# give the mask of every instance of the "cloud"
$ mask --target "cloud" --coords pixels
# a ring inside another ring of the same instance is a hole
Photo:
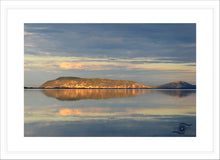
[[[86,70],[90,71],[117,70],[152,70],[160,70],[187,71],[195,71],[195,67],[194,64],[196,63],[186,63],[188,60],[183,58],[181,61],[179,58],[165,57],[164,58],[160,57],[154,57],[148,58],[144,57],[128,58],[100,58],[78,57],[66,57],[52,56],[48,54],[50,53],[45,53],[45,55],[39,56],[29,55],[25,55],[25,60],[24,60],[26,67],[43,68],[44,68],[44,71],[52,71],[53,69],[57,71],[58,69],[65,70]]]
[[[24,32],[25,37],[27,35],[33,35],[35,33],[28,32]]]
[[[61,69],[85,69],[85,67],[86,67],[84,63],[75,63],[63,62],[58,64]]]
[[[31,69],[29,68],[24,68],[24,71],[31,71]]]
[[[60,69],[68,70],[72,69],[81,70],[88,70],[92,71],[97,70],[136,70],[158,70],[165,71],[167,70],[172,71],[170,70],[177,71],[193,71],[196,69],[184,63],[175,64],[171,63],[143,63],[139,64],[127,63],[114,62],[98,63],[99,62],[93,63],[86,62],[84,63],[80,62],[76,63],[68,62],[61,62],[63,63],[59,63],[58,65]]]
[[[60,69],[70,70],[71,69],[87,70],[109,70],[113,69],[110,65],[106,64],[94,64],[96,63],[91,64],[79,62],[78,63],[62,62],[63,63],[59,63],[58,65]]]
[[[195,58],[195,39],[196,35],[195,28],[195,24],[25,24],[25,34],[30,36],[25,36],[25,44],[30,43],[35,45],[34,49],[30,52],[25,49],[25,53],[29,53],[38,55],[42,52],[48,52],[55,56],[66,56],[103,57],[127,57],[131,58],[144,56],[145,57],[182,57],[186,56]]]
[[[34,45],[32,44],[25,44],[24,47],[34,47]]]
[[[192,43],[188,44],[187,43],[185,44],[179,44],[178,46],[187,48],[190,47],[196,47],[196,43]]]

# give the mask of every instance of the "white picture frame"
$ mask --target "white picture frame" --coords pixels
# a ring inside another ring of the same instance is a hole
[[[88,1],[54,1],[1,1],[1,106],[1,159],[93,159],[159,159],[215,159],[219,158],[219,29],[219,1],[212,0],[190,1]],[[23,87],[24,82],[23,67],[24,40],[23,39],[24,23],[56,23],[119,23],[197,23],[197,127],[197,137],[173,138],[134,137],[132,138],[105,138],[101,137],[97,138],[86,138],[78,137],[66,138],[62,137],[48,138],[24,137],[23,130],[24,119],[23,106]]]

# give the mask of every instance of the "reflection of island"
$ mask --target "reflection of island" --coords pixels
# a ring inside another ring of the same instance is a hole
[[[70,100],[91,99],[103,99],[116,98],[131,97],[139,95],[148,93],[157,92],[169,95],[170,96],[176,97],[179,98],[188,96],[191,94],[196,93],[196,90],[154,90],[134,89],[44,89],[46,90],[42,90],[42,91],[45,95],[49,97],[53,97],[59,100]]]
[[[196,90],[184,90],[180,89],[182,90],[177,89],[175,90],[158,90],[158,92],[169,95],[174,97],[178,97],[179,98],[188,96],[194,93],[196,93]]]
[[[60,100],[71,100],[90,99],[102,99],[117,98],[130,97],[135,96],[149,92],[151,92],[150,90],[136,89],[59,89],[55,90],[47,89],[46,90],[42,90],[42,91],[45,95],[49,97],[53,97]]]

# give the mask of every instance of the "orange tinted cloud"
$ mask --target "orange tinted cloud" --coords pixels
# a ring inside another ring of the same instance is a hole
[[[79,63],[81,62],[77,63],[63,62],[58,64],[61,69],[83,69],[81,68],[85,67],[85,63]]]
[[[29,68],[24,68],[24,71],[31,71],[31,69]]]
[[[28,32],[24,32],[24,35],[33,35],[33,33]]]
[[[106,64],[96,64],[98,63],[90,64],[80,62],[74,63],[67,62],[63,62],[58,64],[59,66],[59,68],[64,69],[81,69],[96,70],[108,70],[113,69],[109,67],[105,67],[108,65]]]
[[[147,65],[149,64],[139,65],[132,64],[126,63],[123,64],[119,63],[110,64],[108,63],[104,64],[94,63],[92,64],[79,62],[75,63],[67,62],[63,62],[58,64],[60,69],[79,69],[96,70],[110,70],[119,67],[126,67],[124,68],[132,70],[135,69],[154,70],[169,70],[173,67],[166,64],[165,63],[164,67],[154,66],[151,65],[153,64]]]

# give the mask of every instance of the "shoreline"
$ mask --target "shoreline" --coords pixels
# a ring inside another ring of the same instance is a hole
[[[51,90],[55,90],[70,89],[147,89],[162,90],[181,90],[179,89],[184,90],[196,90],[196,88],[36,88],[32,87],[34,88],[24,88],[24,90],[30,90],[34,89],[33,90],[37,89],[42,90],[49,90],[47,89]]]

